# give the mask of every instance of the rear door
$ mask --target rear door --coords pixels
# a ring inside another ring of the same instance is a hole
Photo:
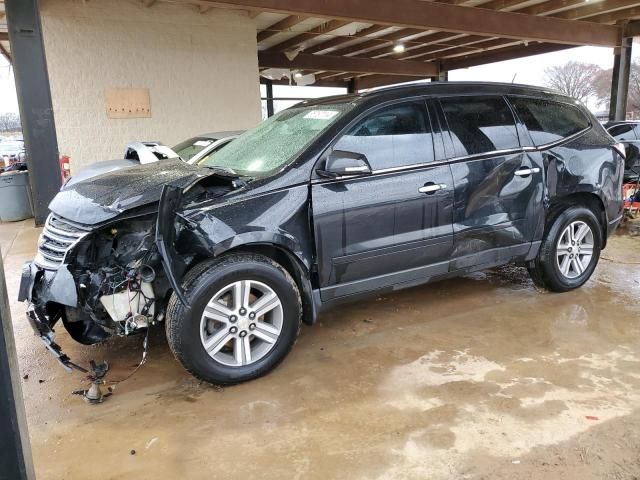
[[[390,104],[372,111],[359,120],[340,137],[327,154],[333,149],[358,153],[366,156],[374,172],[367,176],[341,178],[336,180],[314,179],[312,187],[312,207],[322,299],[326,300],[395,285],[424,282],[429,276],[444,273],[448,270],[448,259],[453,245],[452,226],[453,183],[449,165],[432,165],[437,154],[442,156],[442,143],[439,135],[435,144],[430,119],[424,100]]]
[[[454,242],[451,267],[452,271],[474,266],[488,266],[500,264],[516,258],[524,258],[530,250],[531,243],[543,219],[543,171],[540,157],[526,152],[521,146],[515,118],[506,100],[500,96],[466,96],[440,99],[440,103],[448,132],[446,136],[452,143],[455,156],[451,163],[455,194],[453,218]]]

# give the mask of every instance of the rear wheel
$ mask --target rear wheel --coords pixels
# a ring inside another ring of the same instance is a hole
[[[166,328],[169,345],[176,357],[189,372],[200,379],[217,384],[234,384],[255,378],[268,372],[280,363],[295,343],[301,323],[301,300],[296,284],[288,273],[278,264],[266,257],[252,254],[234,254],[196,266],[185,278],[184,289],[190,308],[185,309],[174,294],[169,303]]]
[[[576,206],[571,206],[561,210],[557,210],[550,218],[550,226],[546,233],[536,259],[529,266],[529,272],[532,278],[537,285],[555,292],[564,292],[582,286],[591,276],[597,264],[602,244],[602,230],[598,220],[592,211],[588,208]]]

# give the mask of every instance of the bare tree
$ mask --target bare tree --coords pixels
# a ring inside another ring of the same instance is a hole
[[[636,59],[632,62],[630,76],[627,106],[627,111],[630,116],[635,117],[640,116],[640,61]],[[594,80],[594,84],[596,92],[596,97],[600,105],[608,109],[610,102],[612,75],[612,69],[601,70],[599,75]]]
[[[601,75],[602,69],[596,65],[582,62],[570,61],[565,64],[551,67],[545,69],[545,83],[550,87],[555,89],[584,103],[592,97],[599,98],[595,86],[595,78]]]
[[[0,114],[0,132],[6,132],[20,130],[21,128],[20,120],[19,116],[15,113],[10,113],[6,113]]]

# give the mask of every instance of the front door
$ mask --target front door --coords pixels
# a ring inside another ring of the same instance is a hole
[[[455,190],[455,203],[453,216],[454,242],[451,267],[452,271],[474,266],[491,266],[526,257],[543,215],[543,172],[541,158],[537,152],[529,152],[521,149],[514,117],[504,98],[497,96],[482,97],[441,98],[440,102],[448,127],[450,140],[453,144],[456,158],[452,159],[451,168]]]
[[[435,159],[433,136],[428,114],[423,100],[391,105],[375,110],[355,125],[334,144],[332,149],[364,154],[372,167],[373,174],[332,180],[314,179],[312,190],[313,219],[322,299],[326,301],[334,298],[398,285],[425,282],[430,276],[446,273],[453,242],[452,229],[453,181],[449,165],[430,165]]]

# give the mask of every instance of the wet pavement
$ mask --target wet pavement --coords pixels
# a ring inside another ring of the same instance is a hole
[[[193,380],[173,359],[161,328],[151,332],[149,360],[132,378],[114,387],[114,394],[101,405],[91,406],[70,392],[88,386],[80,374],[67,375],[33,335],[24,317],[24,306],[15,301],[22,263],[33,256],[39,231],[30,221],[0,225],[0,246],[3,252],[21,372],[31,439],[38,479],[263,478],[435,479],[528,478],[623,479],[640,477],[640,228],[631,226],[612,237],[595,274],[584,288],[557,295],[536,290],[522,268],[507,267],[416,288],[324,313],[315,327],[304,327],[293,351],[278,369],[260,380],[221,390]],[[75,343],[60,326],[57,340],[77,363],[107,360],[112,367],[108,377],[112,382],[126,376],[140,360],[142,337],[117,339],[89,348]]]

